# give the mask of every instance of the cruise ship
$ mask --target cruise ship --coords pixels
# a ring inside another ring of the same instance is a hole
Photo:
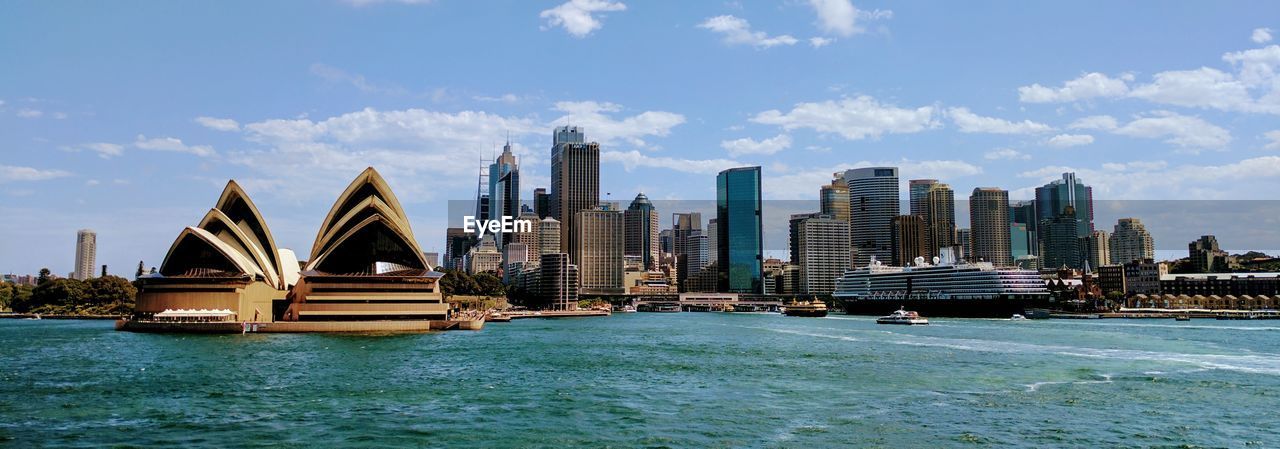
[[[846,313],[860,315],[884,315],[904,307],[930,317],[976,317],[1007,318],[1015,314],[1024,314],[1028,304],[1042,302],[1050,296],[1045,283],[1036,271],[1013,268],[998,268],[988,262],[941,262],[935,257],[931,265],[919,256],[911,267],[886,266],[873,258],[868,266],[848,271],[838,279],[833,297],[844,304]]]

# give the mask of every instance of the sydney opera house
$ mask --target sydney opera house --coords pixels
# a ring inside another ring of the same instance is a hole
[[[187,227],[175,238],[157,274],[142,277],[134,316],[118,324],[122,330],[192,332],[278,332],[419,331],[456,328],[479,329],[482,320],[456,317],[444,300],[439,283],[443,274],[432,270],[418,246],[401,205],[385,181],[373,168],[366,168],[340,195],[321,224],[307,261],[300,262],[291,250],[278,248],[268,226],[254,203],[237,183],[230,180],[216,204],[196,226]]]

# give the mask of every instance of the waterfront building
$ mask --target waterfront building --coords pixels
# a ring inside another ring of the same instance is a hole
[[[692,262],[690,257],[691,245],[700,243],[690,240],[690,236],[702,233],[702,225],[701,214],[696,212],[672,214],[672,253],[676,259],[677,275],[677,282],[683,287],[691,276],[701,270],[705,263],[705,257],[701,259],[694,258]]]
[[[789,263],[782,266],[781,276],[778,282],[779,286],[777,288],[778,294],[791,296],[804,294],[803,275],[803,269],[799,264]]]
[[[1151,259],[1143,259],[1130,261],[1123,264],[1125,295],[1146,294],[1155,294],[1160,292],[1160,279],[1169,273],[1167,264],[1155,262]]]
[[[625,229],[623,212],[611,203],[604,203],[593,209],[580,211],[576,215],[573,234],[578,244],[578,254],[570,260],[577,260],[581,294],[621,294],[625,292],[623,279],[624,273],[624,265]]]
[[[135,318],[147,319],[167,310],[230,311],[230,316],[219,315],[219,319],[230,319],[234,321],[272,321],[275,302],[284,303],[288,289],[299,281],[299,263],[291,250],[276,248],[273,236],[255,205],[234,180],[228,182],[215,205],[196,226],[190,226],[181,231],[170,247],[157,272],[139,277],[140,286],[135,306]],[[415,248],[414,255],[420,258],[422,253]]]
[[[970,198],[971,242],[971,249],[973,260],[990,262],[998,267],[1012,266],[1011,239],[1009,235],[1010,227],[1008,216],[1009,207],[1008,192],[1001,188],[974,188]]]
[[[561,243],[561,223],[557,220],[551,217],[547,217],[540,221],[537,228],[538,232],[538,241],[539,255],[561,253],[563,250]]]
[[[717,291],[725,293],[763,293],[762,267],[763,259],[763,244],[761,170],[759,166],[727,169],[717,175],[717,259],[718,272]]]
[[[1154,243],[1151,235],[1138,218],[1121,218],[1114,227],[1113,232],[1109,238],[1109,247],[1112,263],[1125,264],[1137,260],[1154,259]]]
[[[503,151],[488,168],[489,193],[490,203],[488,219],[493,220],[501,220],[504,216],[514,218],[520,215],[520,198],[519,193],[520,185],[519,168],[517,160],[512,151],[512,144],[508,141],[503,147]],[[512,238],[499,230],[495,239],[496,246],[500,249]]]
[[[600,151],[599,144],[594,142],[587,143],[582,129],[575,126],[564,126],[555,128],[551,158],[552,175],[550,215],[560,222],[561,237],[560,241],[573,263],[577,264],[576,256],[580,253],[579,242],[575,236],[575,220],[579,211],[592,209],[598,205],[600,197],[599,190],[599,163]]]
[[[922,216],[925,231],[926,257],[935,257],[940,255],[943,249],[956,247],[956,225],[954,192],[948,184],[933,182],[924,194],[923,203],[920,208],[921,214],[911,213]]]
[[[1280,273],[1272,272],[1247,272],[1243,273],[1211,273],[1165,274],[1160,277],[1160,293],[1170,295],[1207,296],[1216,295],[1222,297],[1230,295],[1242,299],[1246,295],[1255,297],[1264,295],[1268,297],[1280,295]],[[1244,308],[1232,303],[1229,308]]]
[[[1082,239],[1081,246],[1085,254],[1084,259],[1088,262],[1088,266],[1095,269],[1112,263],[1110,256],[1109,243],[1109,238],[1107,232],[1103,230],[1096,230],[1091,233],[1089,237]]]
[[[1047,269],[1063,266],[1076,269],[1082,268],[1084,259],[1079,240],[1088,237],[1094,229],[1093,222],[1094,214],[1092,192],[1092,188],[1087,186],[1072,173],[1064,173],[1061,179],[1055,180],[1035,190],[1036,212],[1039,225],[1037,229],[1040,248],[1040,255]],[[1073,235],[1066,229],[1073,224]]]
[[[643,193],[639,193],[631,203],[624,213],[626,246],[624,255],[640,257],[642,266],[646,269],[656,269],[658,260],[659,248],[658,236],[659,228],[659,218],[657,210]]]
[[[528,262],[531,254],[530,248],[524,243],[513,241],[502,248],[502,276],[503,282],[508,284],[512,282],[512,267],[518,264],[521,265]]]
[[[968,228],[959,228],[956,232],[956,250],[952,253],[961,260],[973,260],[971,230]],[[941,252],[946,253],[945,249]]]
[[[77,237],[75,263],[75,270],[71,277],[80,280],[86,280],[93,277],[94,270],[96,262],[96,232],[89,229],[82,229],[77,232]]]
[[[1229,256],[1227,252],[1221,250],[1215,235],[1205,235],[1188,244],[1189,258],[1196,272],[1201,273],[1205,273],[1224,272],[1229,270]]]
[[[553,310],[576,310],[579,290],[577,266],[571,263],[568,254],[562,253],[541,254],[538,273],[537,290],[539,299]]]
[[[1097,268],[1100,289],[1104,296],[1110,296],[1114,293],[1124,294],[1127,289],[1125,284],[1124,267],[1121,265],[1104,265]]]
[[[919,257],[930,258],[929,251],[926,245],[926,233],[923,219],[917,215],[900,215],[894,218],[891,241],[893,249],[893,257],[891,263],[898,266],[904,266],[910,264]]]
[[[551,200],[550,196],[547,192],[546,188],[534,188],[533,194],[534,206],[533,205],[534,212],[540,220],[548,217],[550,213],[550,204]]]
[[[706,254],[706,265],[716,264],[718,255],[718,241],[717,220],[713,218],[708,219],[706,228],[704,233],[707,237]]]
[[[800,267],[800,292],[812,295],[830,295],[834,288],[835,281],[849,266],[849,234],[848,223],[833,216],[822,214],[812,214],[797,221],[794,214],[791,222],[796,229],[797,253],[792,259],[792,263]]]
[[[899,196],[898,171],[897,167],[869,167],[849,170],[843,174],[849,190],[851,222],[852,245],[856,253],[854,260],[854,266],[866,266],[873,257],[883,261],[892,259],[891,239],[893,218],[899,215],[900,201]]]

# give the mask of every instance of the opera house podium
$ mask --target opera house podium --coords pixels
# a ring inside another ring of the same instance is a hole
[[[480,329],[483,317],[452,317],[439,285],[443,274],[432,270],[418,246],[401,205],[379,173],[370,167],[361,172],[337,199],[319,229],[304,269],[290,249],[277,249],[273,236],[255,205],[235,181],[229,181],[215,208],[209,211],[199,225],[181,230],[156,274],[140,277],[140,289],[134,316],[117,324],[121,330],[168,332],[350,332],[423,331],[438,329]]]

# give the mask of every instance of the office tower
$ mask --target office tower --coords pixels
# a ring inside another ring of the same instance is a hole
[[[464,257],[471,245],[471,238],[462,227],[451,227],[446,229],[445,258],[444,265],[446,269],[463,269],[462,261]]]
[[[656,269],[659,253],[658,233],[659,224],[658,211],[643,193],[639,193],[631,203],[624,213],[626,246],[624,255],[633,256],[640,256],[642,266],[646,269]]]
[[[997,188],[975,188],[970,196],[971,250],[974,260],[990,262],[999,267],[1012,266],[1010,231],[1008,191]]]
[[[677,281],[682,290],[690,276],[701,269],[701,265],[696,262],[691,264],[688,257],[689,250],[687,246],[690,236],[697,234],[701,234],[702,228],[701,214],[696,212],[690,213],[673,213],[672,236],[672,254],[676,257]]]
[[[922,217],[927,217],[926,209],[927,207],[927,196],[930,190],[939,183],[937,179],[916,179],[914,180],[909,180],[909,211],[911,215],[916,215]]]
[[[761,173],[760,166],[727,169],[717,175],[717,250],[718,284],[717,291],[729,293],[762,293],[763,236],[762,220]]]
[[[907,266],[912,264],[917,257],[922,257],[929,259],[928,249],[925,244],[925,230],[923,219],[917,215],[900,215],[895,217],[892,223],[891,243],[893,250],[892,260],[888,262],[896,266]]]
[[[539,245],[539,238],[542,220],[532,211],[524,211],[517,219],[529,223],[529,228],[527,232],[516,232],[511,236],[510,243],[523,243],[528,251],[528,257],[526,261],[535,261],[542,252]]]
[[[1039,219],[1036,210],[1036,202],[1033,200],[1025,200],[1010,203],[1010,222],[1016,224],[1024,224],[1023,228],[1027,234],[1025,235],[1027,252],[1025,255],[1039,255],[1038,231]],[[1011,237],[1016,242],[1024,236],[1015,235],[1011,233]],[[1015,259],[1021,256],[1015,251]]]
[[[833,216],[824,214],[813,214],[796,220],[796,215],[792,216],[798,242],[797,254],[791,264],[799,265],[800,288],[803,293],[813,295],[829,295],[834,291],[836,279],[840,277],[849,266],[849,232],[848,223]]]
[[[1108,234],[1102,230],[1096,230],[1091,233],[1089,237],[1082,239],[1081,247],[1084,252],[1084,260],[1092,271],[1096,271],[1100,267],[1112,264],[1111,263]]]
[[[548,217],[541,220],[538,226],[538,246],[540,255],[562,253],[563,249],[561,242],[561,223],[554,218]]]
[[[952,254],[958,259],[969,261],[973,260],[972,253],[972,247],[971,230],[968,228],[959,228],[956,232],[956,241],[955,250]]]
[[[1043,268],[1048,269],[1068,268],[1079,269],[1083,267],[1083,252],[1080,244],[1082,238],[1077,234],[1080,227],[1080,220],[1075,217],[1075,209],[1069,205],[1065,211],[1040,224],[1041,244],[1043,250],[1041,259]]]
[[[704,233],[707,237],[706,265],[716,264],[718,261],[718,247],[717,220],[713,218],[708,219],[706,230]]]
[[[889,261],[892,257],[891,240],[892,220],[899,214],[900,202],[899,198],[898,171],[897,167],[869,167],[849,170],[845,172],[844,177],[849,188],[851,221],[852,245],[857,252],[855,257],[854,266],[865,266],[873,257],[883,261]]]
[[[1188,244],[1189,257],[1197,273],[1203,273],[1224,272],[1229,271],[1228,253],[1220,249],[1216,236],[1212,235],[1205,235],[1194,241]]]
[[[814,213],[792,214],[789,219],[788,252],[789,262],[793,264],[798,264],[800,259],[800,247],[801,243],[800,234],[800,227],[805,219],[821,217],[830,217],[830,215],[824,214],[820,213]]]
[[[1010,229],[1010,247],[1011,255],[1015,262],[1021,258],[1033,255],[1031,248],[1031,235],[1027,223],[1011,222],[1009,227]]]
[[[77,238],[75,262],[75,270],[72,277],[81,280],[86,280],[93,277],[94,270],[96,262],[96,234],[93,230],[87,229],[82,229],[77,232]]]
[[[674,250],[674,231],[671,229],[664,229],[659,232],[659,252],[660,256],[666,254],[672,254]]]
[[[577,310],[579,285],[578,280],[579,275],[577,266],[571,263],[567,254],[563,253],[547,253],[541,255],[540,260],[537,284],[539,297],[549,304],[553,310]]]
[[[493,220],[499,220],[504,216],[514,218],[520,215],[519,182],[519,170],[517,160],[513,153],[510,140],[504,145],[502,154],[489,166],[489,194],[490,202],[488,219]],[[504,235],[499,229],[495,241],[499,249],[512,238],[508,235]]]
[[[439,260],[440,254],[437,252],[423,252],[424,259],[430,267],[437,267],[439,264]],[[139,268],[141,271],[141,266]]]
[[[956,229],[954,192],[948,184],[933,182],[923,196],[920,213],[912,212],[912,214],[921,216],[925,232],[926,258],[938,256],[943,248],[951,248],[956,245],[955,240]],[[912,208],[916,208],[913,203]]]
[[[1121,218],[1113,228],[1113,232],[1109,239],[1109,247],[1111,254],[1111,262],[1117,264],[1126,264],[1133,261],[1149,259],[1154,259],[1154,245],[1152,237],[1138,218]]]
[[[549,217],[550,205],[550,196],[545,188],[537,188],[533,190],[534,210],[540,220]]]
[[[834,173],[832,183],[820,187],[820,212],[836,219],[844,221],[848,223],[850,219],[849,198],[848,184],[842,179],[842,173]]]
[[[715,292],[717,288],[717,271],[709,263],[709,236],[701,230],[695,230],[685,238],[683,246],[685,251],[684,256],[687,272],[687,279],[679,285],[680,291],[685,292]]]
[[[495,273],[499,271],[502,266],[503,260],[503,255],[498,248],[495,242],[495,234],[486,234],[477,244],[468,251],[466,258],[466,270],[469,274],[490,273]]]
[[[577,212],[594,208],[599,204],[599,161],[600,149],[597,142],[585,143],[585,137],[581,129],[575,126],[562,126],[555,129],[551,159],[552,175],[550,215],[560,222],[561,244],[569,255],[572,263],[579,264],[574,258],[579,252],[578,242],[574,232]]]
[[[1075,239],[1087,237],[1093,232],[1093,188],[1086,185],[1072,173],[1063,173],[1062,178],[1036,188],[1036,205],[1038,244],[1042,248],[1041,257],[1046,268],[1050,269],[1061,265],[1050,265],[1051,261],[1069,262],[1065,265],[1078,270],[1083,259],[1078,253],[1048,253],[1052,248],[1061,249],[1072,247],[1079,247],[1079,242],[1072,244],[1061,243],[1070,236],[1065,231],[1064,221],[1072,221],[1075,225]],[[1054,236],[1058,242],[1046,242],[1048,230],[1043,227],[1049,220],[1060,226]],[[1065,218],[1069,210],[1071,218]]]
[[[625,293],[623,282],[624,266],[625,229],[623,212],[611,204],[606,203],[592,209],[579,211],[574,222],[575,230],[573,234],[578,244],[576,257],[570,259],[578,261],[579,284],[582,294],[618,294]]]
[[[529,261],[529,258],[532,253],[531,250],[525,243],[513,241],[504,246],[501,251],[502,252],[503,282],[510,283],[512,279],[513,267],[523,267],[525,263]]]

